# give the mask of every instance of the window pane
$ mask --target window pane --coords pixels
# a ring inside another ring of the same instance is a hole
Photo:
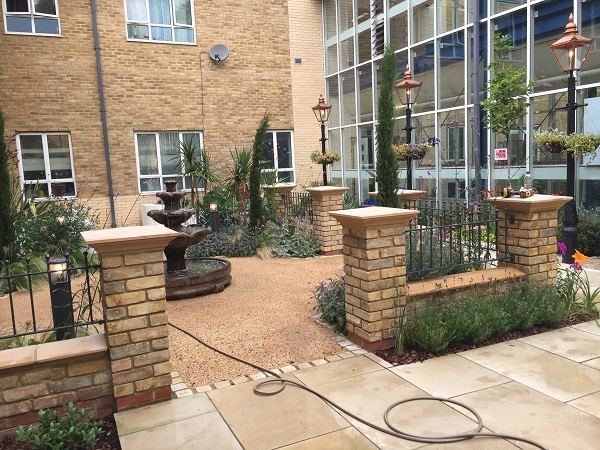
[[[36,33],[47,34],[59,34],[59,24],[57,19],[48,19],[34,18],[35,30]]]
[[[24,197],[31,197],[35,198],[46,197],[48,196],[48,185],[45,183],[29,183],[24,185]]]
[[[359,111],[360,113],[359,122],[373,121],[373,106],[372,75],[372,67],[370,63],[360,67],[358,71],[359,81]]]
[[[372,30],[368,29],[358,34],[358,43],[359,63],[365,62],[371,59],[371,31]]]
[[[408,46],[408,23],[407,12],[405,11],[395,16],[390,18],[390,39],[393,44],[395,50],[397,50]]]
[[[432,37],[434,32],[434,9],[432,0],[429,0],[424,3],[413,8],[413,42],[418,42]]]
[[[128,34],[128,38],[133,39],[149,39],[148,28],[147,26],[143,25],[138,25],[128,24],[127,26]]]
[[[138,134],[137,137],[140,175],[147,175],[158,174],[158,164],[156,144],[156,136],[153,134]]]
[[[179,173],[180,165],[180,150],[179,133],[159,133],[159,139],[161,163],[162,175],[173,175]]]
[[[439,55],[440,79],[445,81],[439,85],[440,103],[440,108],[447,108],[460,105],[465,103],[465,86],[464,75],[465,55],[464,38],[463,30],[441,38],[439,44]]]
[[[157,191],[161,190],[160,179],[157,177],[153,178],[145,178],[140,180],[140,191],[142,192]]]
[[[330,74],[338,71],[337,48],[337,44],[332,44],[327,47],[327,73]]]
[[[180,24],[192,25],[192,21],[191,4],[190,0],[174,0],[175,16],[175,23]]]
[[[57,179],[72,178],[71,162],[68,135],[48,135],[47,139],[48,143],[48,154],[51,174],[49,175],[53,179]]]
[[[264,169],[271,169],[275,168],[274,160],[273,137],[273,133],[271,132],[265,135],[264,145],[262,151],[262,156],[261,167]]]
[[[152,37],[153,40],[170,41],[172,41],[172,29],[170,28],[155,27],[151,27]]]
[[[194,34],[192,29],[183,29],[175,28],[174,33],[175,31],[175,41],[178,42],[194,42]]]
[[[170,25],[171,23],[170,0],[149,0],[150,23],[155,24],[159,24]]]
[[[329,118],[329,123],[328,121],[329,128],[338,127],[340,124],[339,92],[338,75],[328,78],[326,82],[327,96],[332,107]]]
[[[327,1],[324,5],[325,27],[326,39],[329,39],[337,34],[336,27],[336,2],[332,1]]]
[[[131,21],[147,21],[146,0],[127,0],[126,4],[127,10],[127,19]]]
[[[442,33],[450,31],[463,25],[464,23],[464,2],[458,2],[454,0],[439,0],[438,5],[438,14],[439,32]]]
[[[292,171],[279,171],[277,175],[277,182],[282,183],[290,183],[294,182],[294,175]]]
[[[6,3],[6,8],[8,13],[15,12],[29,12],[28,4],[28,0],[7,0]]]
[[[55,0],[34,0],[34,9],[36,13],[56,15],[56,9]]]
[[[43,151],[42,139],[42,135],[24,135],[19,137],[20,143],[24,177],[25,180],[33,181],[46,179]]]
[[[75,196],[75,187],[73,182],[68,182],[66,183],[52,183],[51,187],[52,195],[57,197],[70,196]]]
[[[598,70],[593,70],[600,67],[600,2],[596,1],[581,3],[582,15],[580,31],[580,35],[590,38],[595,38],[583,70],[579,72],[580,80],[580,84],[597,83],[600,79],[600,75]]]
[[[356,122],[355,87],[354,69],[352,69],[342,73],[341,77],[342,83],[342,125],[349,125],[357,123]]]
[[[354,18],[353,17],[353,8],[352,1],[345,1],[341,2],[338,2],[339,14],[339,33],[343,34],[344,31],[349,29],[353,27]]]
[[[7,31],[12,32],[17,32],[32,33],[32,24],[30,18],[6,16],[6,25]]]
[[[414,107],[415,112],[427,111],[431,111],[435,109],[434,98],[434,86],[436,82],[434,64],[434,44],[432,42],[413,48],[414,59],[414,63],[413,78],[423,83],[417,101]]]
[[[277,145],[278,169],[287,168],[292,168],[292,152],[291,145],[292,145],[290,132],[279,132],[276,135]]]

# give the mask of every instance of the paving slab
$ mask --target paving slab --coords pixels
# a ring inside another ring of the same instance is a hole
[[[589,321],[580,324],[574,325],[571,327],[573,328],[597,335],[600,335],[600,320],[599,322],[593,321]]]
[[[599,392],[580,398],[567,403],[571,406],[587,413],[596,417],[600,419],[600,392]]]
[[[357,430],[354,428],[350,427],[300,442],[287,446],[281,448],[287,450],[313,450],[317,449],[322,450],[375,450],[379,449]]]
[[[594,334],[574,328],[567,327],[518,339],[519,341],[574,361],[581,362],[600,357],[600,334]]]
[[[302,382],[313,387],[321,384],[344,379],[367,373],[383,370],[382,366],[373,361],[367,357],[362,356],[355,356],[351,358],[334,361],[322,366],[311,367],[294,373]]]

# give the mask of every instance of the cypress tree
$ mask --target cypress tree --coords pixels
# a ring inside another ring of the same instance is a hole
[[[251,228],[256,230],[260,227],[261,223],[260,217],[262,212],[262,199],[260,187],[261,175],[261,158],[264,145],[265,136],[269,128],[269,116],[265,114],[260,123],[256,131],[252,147],[252,162],[249,180],[250,200],[250,224]]]
[[[378,123],[376,127],[377,155],[376,174],[378,185],[377,205],[398,208],[399,202],[396,192],[399,174],[399,163],[392,148],[395,106],[394,101],[394,89],[397,77],[396,65],[397,61],[392,46],[387,44],[382,61],[380,90],[378,106]]]
[[[11,218],[11,202],[12,196],[11,187],[12,185],[9,170],[9,162],[6,143],[4,137],[4,117],[0,109],[0,255],[3,259],[7,257],[7,250],[12,243],[13,228]]]

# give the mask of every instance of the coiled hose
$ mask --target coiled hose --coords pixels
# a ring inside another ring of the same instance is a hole
[[[483,421],[481,417],[474,409],[463,403],[450,399],[438,397],[416,397],[404,399],[393,403],[384,411],[384,420],[388,428],[384,428],[369,422],[353,414],[318,392],[298,382],[282,379],[280,375],[257,365],[222,351],[212,346],[188,331],[168,321],[168,325],[180,331],[206,347],[217,353],[276,377],[275,379],[259,382],[254,388],[254,392],[260,396],[268,396],[275,395],[281,392],[289,385],[302,389],[316,396],[337,410],[347,415],[369,427],[392,436],[420,443],[452,443],[479,437],[487,437],[507,439],[523,442],[542,450],[550,450],[546,447],[535,441],[525,438],[508,434],[488,432],[482,432],[483,426]],[[477,426],[472,430],[452,435],[438,436],[425,436],[413,435],[402,431],[393,426],[389,420],[389,413],[399,405],[415,401],[436,401],[453,404],[467,410],[476,418]],[[261,388],[273,384],[279,385],[273,390],[265,390]]]

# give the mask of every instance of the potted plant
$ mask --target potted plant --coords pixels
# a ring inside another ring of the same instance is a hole
[[[566,133],[555,130],[549,127],[548,130],[543,132],[533,134],[533,141],[539,146],[544,148],[547,152],[552,153],[561,153],[567,149],[567,137]]]
[[[327,150],[324,155],[321,151],[315,151],[311,153],[310,157],[313,162],[317,164],[323,164],[330,165],[336,162],[341,160],[340,155],[336,153],[331,153]]]
[[[600,135],[580,133],[576,133],[569,135],[550,128],[547,131],[534,134],[533,141],[550,153],[560,153],[568,151],[573,152],[573,157],[580,157],[586,155],[591,155],[595,156],[598,146],[600,146]]]
[[[401,161],[414,160],[419,160],[423,158],[426,154],[433,146],[425,141],[421,143],[401,144],[396,144],[392,145],[392,147],[396,156],[397,160]]]

